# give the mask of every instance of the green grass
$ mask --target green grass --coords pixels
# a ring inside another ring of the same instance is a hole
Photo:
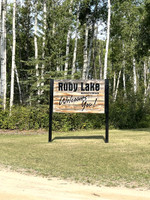
[[[106,144],[103,139],[104,131],[99,131],[95,130],[89,131],[72,132],[62,133],[53,133],[53,143],[48,143],[48,134],[33,134],[37,132],[27,132],[19,134],[9,133],[5,132],[0,134],[0,164],[4,166],[11,166],[13,169],[18,170],[22,169],[28,172],[36,172],[36,174],[49,177],[56,177],[73,180],[84,183],[97,184],[95,185],[115,186],[138,187],[149,188],[150,184],[150,129],[145,129],[141,130],[110,130],[110,143]]]

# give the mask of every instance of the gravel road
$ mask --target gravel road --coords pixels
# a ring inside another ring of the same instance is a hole
[[[137,189],[118,188],[100,187],[75,183],[69,181],[56,179],[57,178],[48,179],[31,175],[27,175],[5,169],[0,169],[0,200],[150,200],[150,191],[141,191]]]

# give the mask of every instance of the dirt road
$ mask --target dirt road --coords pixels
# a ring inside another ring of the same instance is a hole
[[[68,181],[60,180],[54,178],[50,179],[28,175],[21,174],[17,172],[13,172],[5,169],[0,169],[0,200],[150,200],[150,191],[141,191],[133,189],[117,188],[113,188],[101,187],[85,185],[74,183]]]

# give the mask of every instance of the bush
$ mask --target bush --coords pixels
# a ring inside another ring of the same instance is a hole
[[[132,95],[127,98],[129,99],[124,99],[118,96],[116,103],[110,100],[110,127],[118,128],[122,129],[145,128],[150,127],[150,101],[148,98],[146,102],[142,100],[140,95]],[[4,112],[0,107],[0,128],[7,129],[19,129],[21,130],[38,129],[42,128],[47,129],[49,128],[49,106],[39,105],[41,106],[24,107],[26,106],[15,106],[12,110],[12,114],[10,117],[8,109]],[[66,131],[84,129],[100,129],[105,127],[105,114],[89,114],[75,113],[77,114],[53,113],[53,131]]]
[[[0,128],[5,129],[18,129],[22,130],[37,129],[43,128],[48,129],[49,127],[49,107],[47,106],[31,107],[17,106],[12,109],[12,113],[10,117],[8,109],[4,112],[2,109],[0,112]],[[67,131],[80,129],[103,128],[105,119],[104,115],[98,114],[81,114],[83,113],[75,114],[55,113],[53,115],[53,130],[56,131]]]
[[[110,103],[110,121],[112,125],[116,128],[124,129],[143,128],[145,128],[150,127],[150,113],[149,100],[146,101],[148,102],[144,102],[144,100],[137,95],[133,95],[129,97],[127,98],[129,99],[123,100],[123,98],[118,98],[116,102],[115,103],[113,102]]]

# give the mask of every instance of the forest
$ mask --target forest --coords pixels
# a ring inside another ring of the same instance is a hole
[[[61,80],[66,79],[74,80],[81,79],[85,80],[90,79],[109,79],[110,113],[110,127],[123,129],[134,128],[141,128],[150,127],[150,22],[150,0],[39,0],[1,0],[0,3],[0,101],[0,128],[5,129],[31,129],[48,128],[49,118],[49,99],[50,79],[57,79]],[[105,116],[102,114],[60,114],[54,113],[54,130],[61,130],[65,131],[70,130],[94,128],[104,128],[105,124]]]

